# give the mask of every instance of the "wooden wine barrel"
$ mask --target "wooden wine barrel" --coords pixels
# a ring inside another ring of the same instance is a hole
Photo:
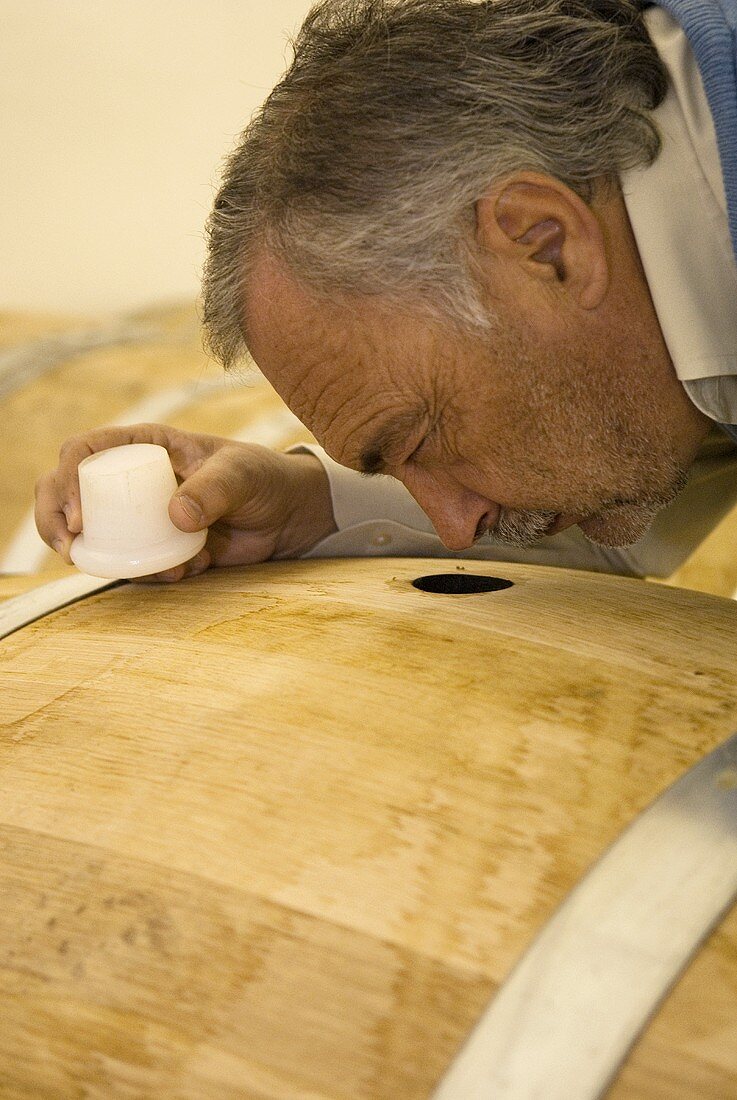
[[[44,315],[0,313],[0,469],[0,572],[66,572],[70,570],[40,543],[32,521],[33,489],[38,476],[56,465],[60,446],[69,436],[111,423],[160,422],[187,430],[246,439],[281,448],[311,438],[256,368],[237,377],[225,377],[221,368],[208,359],[203,349],[200,324],[194,304],[180,304],[123,317],[56,317]]]
[[[416,1100],[430,1096],[487,1003],[535,936],[603,852],[659,793],[734,731],[737,720],[737,607],[734,602],[621,578],[504,564],[498,590],[452,595],[471,575],[496,576],[491,563],[383,559],[291,562],[211,572],[177,586],[124,585],[84,599],[19,630],[0,643],[3,706],[0,715],[0,1095],[6,1100],[70,1097],[248,1100]],[[737,911],[730,911],[718,925],[632,1050],[609,1094],[617,1100],[715,1100],[737,1095]],[[413,580],[445,573],[440,592],[418,590]]]

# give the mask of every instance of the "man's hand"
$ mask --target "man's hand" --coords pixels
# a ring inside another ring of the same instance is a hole
[[[169,515],[176,528],[189,532],[210,528],[205,547],[189,562],[156,575],[151,579],[173,581],[205,571],[208,567],[259,562],[272,558],[298,557],[336,529],[327,477],[320,462],[311,454],[284,454],[253,444],[244,444],[212,436],[184,432],[162,425],[146,424],[115,428],[102,428],[71,438],[62,446],[57,469],[42,476],[36,484],[36,523],[42,539],[70,563],[69,550],[73,537],[82,530],[78,474],[79,463],[88,456],[111,447],[133,443],[153,443],[167,448],[179,485],[169,504]]]

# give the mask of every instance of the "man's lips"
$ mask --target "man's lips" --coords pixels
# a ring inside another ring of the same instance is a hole
[[[553,520],[545,532],[546,536],[550,536],[558,533],[574,525],[587,518],[583,513],[579,515],[559,513]]]

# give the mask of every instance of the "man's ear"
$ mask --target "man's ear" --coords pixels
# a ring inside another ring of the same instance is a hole
[[[525,171],[507,179],[492,188],[476,205],[476,235],[479,246],[501,259],[514,262],[526,276],[548,284],[556,284],[571,295],[581,309],[594,310],[605,296],[610,281],[605,242],[600,224],[591,207],[572,190],[553,177]]]

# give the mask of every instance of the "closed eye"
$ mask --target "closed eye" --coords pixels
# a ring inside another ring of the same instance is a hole
[[[438,448],[440,441],[439,437],[440,435],[439,426],[436,422],[430,428],[421,440],[418,445],[405,460],[405,463],[415,463],[423,459],[429,458],[433,450]]]
[[[363,456],[361,464],[363,468],[361,470],[362,475],[369,477],[388,473],[392,470],[416,461],[425,448],[427,437],[425,437],[409,455],[398,460],[392,459],[390,455],[385,458],[380,454],[370,452]]]
[[[405,460],[403,464],[415,462],[419,459],[427,448],[427,437],[425,437],[410,455]]]
[[[400,414],[382,426],[370,442],[366,444],[358,459],[357,466],[359,471],[369,476],[387,473],[396,462],[393,456],[402,456],[407,440],[418,431],[424,418],[420,409],[409,413]]]

